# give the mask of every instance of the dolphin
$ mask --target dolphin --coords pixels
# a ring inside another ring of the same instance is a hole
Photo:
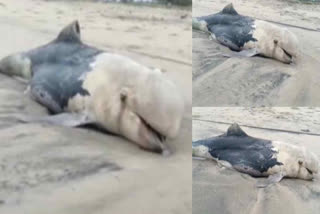
[[[74,21],[61,30],[57,37],[47,44],[31,50],[7,56],[0,61],[0,72],[12,76],[19,76],[29,80],[31,97],[46,107],[52,115],[45,117],[22,117],[20,121],[47,123],[56,125],[73,126],[79,126],[87,124],[92,124],[109,132],[123,136],[147,150],[168,154],[169,148],[165,143],[167,139],[171,139],[177,136],[184,111],[184,101],[179,91],[174,83],[165,77],[159,69],[152,69],[138,63],[127,57],[107,52],[83,43],[81,39],[79,21]]]
[[[251,56],[259,55],[275,59],[288,64],[292,62],[294,58],[298,56],[299,49],[297,37],[289,30],[261,20],[256,20],[250,17],[241,15],[235,10],[232,3],[223,8],[223,10],[217,13],[205,16],[193,18],[192,23],[193,29],[195,29],[210,33],[214,39],[215,39],[220,43],[228,47],[232,50],[239,53],[233,55],[252,57]]]
[[[274,141],[257,138],[249,136],[240,128],[238,124],[232,124],[224,134],[206,139],[196,141],[192,143],[192,155],[196,157],[200,157],[208,159],[212,159],[221,163],[226,166],[231,167],[240,172],[248,174],[254,177],[268,177],[267,181],[259,184],[258,187],[264,187],[270,184],[278,182],[284,177],[295,178],[307,180],[312,180],[319,169],[319,161],[316,155],[302,147],[279,141]]]

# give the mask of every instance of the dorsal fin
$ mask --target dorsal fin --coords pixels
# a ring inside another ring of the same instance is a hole
[[[237,123],[232,124],[228,129],[227,132],[227,136],[248,136],[240,127]]]
[[[235,10],[232,3],[229,4],[223,8],[222,12],[223,14],[238,15],[237,11]]]
[[[76,20],[74,21],[62,29],[57,38],[57,41],[74,42],[81,42],[80,31],[80,29],[79,22]]]

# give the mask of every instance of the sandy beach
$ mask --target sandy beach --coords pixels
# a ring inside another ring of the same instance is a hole
[[[20,124],[14,117],[18,115],[47,115],[48,111],[25,94],[26,84],[4,75],[0,74],[0,205],[0,213],[26,213],[79,214],[95,213],[130,214],[159,213],[191,213],[191,149],[190,145],[191,133],[191,44],[191,8],[182,8],[174,7],[95,3],[82,1],[4,0],[0,0],[0,58],[13,53],[30,49],[49,42],[55,38],[60,30],[67,24],[76,19],[80,22],[82,37],[84,42],[110,52],[114,52],[127,56],[145,65],[162,69],[168,77],[176,83],[185,101],[185,112],[180,133],[176,139],[166,142],[174,153],[168,157],[144,151],[124,138],[84,128],[69,128],[35,124]]]
[[[250,176],[228,168],[222,167],[213,161],[205,160],[193,160],[193,199],[192,208],[194,214],[218,213],[223,214],[233,213],[246,214],[261,214],[300,213],[313,214],[318,212],[320,208],[320,177],[318,174],[313,181],[307,181],[295,179],[285,179],[278,183],[261,189],[256,187],[257,181],[266,178],[254,178]],[[287,107],[267,108],[242,108],[238,107],[220,108],[193,108],[193,141],[219,135],[225,133],[231,123],[238,123],[248,135],[271,140],[279,140],[292,144],[302,146],[313,152],[320,158],[320,116],[320,108],[291,108]]]
[[[213,1],[207,0],[193,0],[193,17],[203,16],[219,12],[228,4],[232,2],[239,14],[252,17],[258,19],[296,26],[297,27],[279,25],[288,29],[296,35],[299,41],[300,51],[298,58],[293,64],[285,64],[272,59],[259,57],[243,58],[235,57],[227,58],[222,55],[232,53],[229,49],[213,40],[209,40],[209,35],[198,31],[193,30],[193,106],[316,106],[320,104],[320,96],[318,92],[320,89],[318,82],[320,75],[318,68],[320,64],[320,43],[319,39],[320,27],[320,4],[304,4],[298,1],[281,1],[277,0],[265,1],[254,0],[250,1],[246,0],[236,0],[232,1],[218,0]]]

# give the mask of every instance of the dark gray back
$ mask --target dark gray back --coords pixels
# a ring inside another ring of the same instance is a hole
[[[246,16],[239,15],[235,10],[232,5],[227,5],[221,12],[214,14],[196,18],[199,20],[204,20],[207,24],[208,30],[214,34],[217,38],[221,37],[228,40],[234,44],[239,48],[243,47],[246,42],[253,41],[258,41],[254,38],[253,38],[251,33],[253,29],[254,19]],[[233,49],[232,47],[229,48]]]
[[[31,82],[31,86],[32,92],[38,101],[47,106],[53,113],[59,113],[68,104],[68,100],[77,94],[86,95],[90,94],[82,88],[83,78],[86,72],[90,72],[90,64],[94,61],[96,56],[103,51],[82,43],[80,39],[80,32],[78,23],[76,23],[69,25],[64,29],[62,30],[57,38],[48,44],[26,52],[25,55],[31,59],[32,65],[32,72],[33,76]]]
[[[282,163],[278,162],[277,159],[273,158],[275,151],[273,151],[273,146],[271,141],[253,137],[249,136],[243,131],[240,128],[238,133],[234,132],[228,132],[220,136],[214,137],[193,142],[192,145],[197,146],[203,145],[209,148],[209,152],[211,156],[220,160],[228,161],[230,163],[234,166],[237,165],[244,165],[256,170],[262,173],[267,171],[270,168],[276,165],[282,165]]]

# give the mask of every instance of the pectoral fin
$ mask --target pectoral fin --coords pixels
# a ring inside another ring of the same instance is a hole
[[[233,165],[233,168],[240,172],[248,174],[255,177],[261,176],[261,172],[260,172],[257,170],[249,166],[242,164],[237,164]]]
[[[223,35],[218,36],[217,34],[215,37],[217,41],[221,43],[223,45],[228,47],[232,50],[235,51],[239,51],[240,49],[240,47],[234,43],[228,38]],[[212,36],[213,38],[213,35]]]
[[[53,116],[35,117],[30,117],[26,116],[17,118],[19,121],[27,123],[39,123],[44,124],[59,125],[63,126],[74,127],[83,125],[88,124],[92,124],[93,122],[86,114],[74,113],[60,113],[62,114],[51,115]]]
[[[278,173],[270,175],[269,176],[266,180],[260,181],[258,181],[257,186],[259,188],[264,188],[275,183],[277,183],[281,181],[284,176],[281,172]]]
[[[243,50],[239,52],[233,52],[229,54],[225,54],[222,56],[229,57],[251,57],[259,54],[259,50],[255,48],[251,48],[253,49],[249,49]]]
[[[260,53],[259,52],[258,49],[254,48],[250,48],[252,49],[243,50],[239,52],[236,53],[240,56],[247,57],[251,57],[256,55]]]
[[[206,158],[200,157],[192,156],[192,159],[197,160],[206,160]]]

